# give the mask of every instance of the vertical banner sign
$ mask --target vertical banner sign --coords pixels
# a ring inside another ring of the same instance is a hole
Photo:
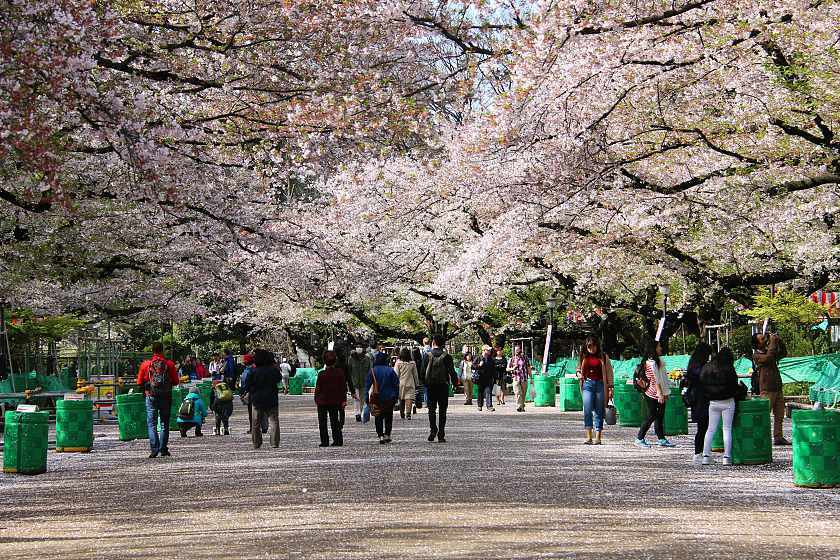
[[[552,329],[553,325],[549,324],[547,329],[546,338],[544,349],[542,374],[547,376],[548,359],[549,355],[549,351],[552,333]]]
[[[658,343],[661,339],[662,334],[664,329],[665,321],[665,317],[663,316],[660,320],[657,331],[655,339]]]

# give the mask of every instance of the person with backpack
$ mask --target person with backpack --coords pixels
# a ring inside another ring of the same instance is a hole
[[[657,444],[661,447],[675,447],[675,445],[666,438],[664,432],[664,419],[665,409],[670,391],[670,385],[661,356],[663,352],[661,344],[658,342],[648,343],[637,372],[643,375],[638,375],[636,380],[643,379],[647,384],[644,394],[648,409],[648,417],[641,425],[634,445],[650,449],[651,445],[644,439],[652,424],[658,439]]]
[[[701,369],[700,380],[703,393],[709,402],[708,417],[708,425],[705,437],[702,461],[703,466],[715,463],[711,457],[711,446],[714,435],[722,418],[723,422],[723,429],[724,450],[723,465],[732,465],[732,426],[736,409],[735,399],[739,388],[739,383],[734,364],[735,358],[730,348],[724,347]]]
[[[355,390],[353,397],[356,422],[362,422],[362,410],[365,400],[365,396],[363,393],[366,378],[372,366],[372,362],[362,346],[356,346],[347,359],[347,373],[350,381]]]
[[[394,369],[390,367],[388,355],[383,352],[378,352],[374,358],[374,365],[368,374],[365,381],[365,395],[372,415],[375,417],[375,426],[380,444],[386,444],[392,441],[391,436],[394,407],[399,397],[399,379]]]
[[[791,445],[789,441],[784,438],[783,429],[785,410],[784,395],[782,389],[782,381],[778,365],[778,361],[786,356],[785,346],[777,334],[763,334],[759,333],[752,336],[753,358],[754,369],[757,373],[760,396],[769,400],[773,418],[773,431],[774,445],[779,446]]]
[[[456,375],[453,358],[443,349],[444,343],[443,337],[435,334],[432,339],[432,347],[426,359],[426,367],[421,373],[420,382],[426,386],[428,396],[427,401],[430,429],[428,441],[432,442],[437,438],[439,443],[446,443],[445,430],[448,405],[448,399],[449,383],[456,384]],[[439,418],[437,414],[438,406],[440,410]]]
[[[493,387],[497,378],[497,368],[491,347],[485,347],[481,358],[477,366],[474,370],[476,384],[478,385],[478,410],[480,411],[486,406],[487,410],[492,412],[496,410],[493,405]]]
[[[195,428],[195,437],[203,437],[201,428],[207,415],[207,409],[200,395],[198,387],[192,387],[187,395],[182,402],[179,408],[177,422],[182,439],[187,437],[187,433],[190,429]]]
[[[247,434],[251,434],[251,427],[253,423],[253,406],[248,391],[247,379],[254,368],[254,363],[253,356],[249,354],[242,356],[245,368],[239,380],[240,388],[240,400],[247,405],[248,411],[248,427]],[[261,425],[261,430],[264,435],[268,430],[268,425],[267,418],[263,418]]]
[[[137,384],[144,388],[146,400],[147,422],[149,441],[151,451],[149,457],[154,458],[160,455],[165,457],[170,455],[168,447],[172,392],[172,387],[179,384],[179,379],[174,362],[165,358],[163,354],[163,343],[155,342],[152,346],[153,357],[143,362],[138,370]],[[160,420],[160,433],[158,433],[158,420]]]
[[[683,396],[687,406],[691,407],[693,417],[697,424],[697,432],[695,436],[693,463],[701,464],[705,439],[709,421],[709,399],[704,393],[700,378],[703,367],[708,363],[713,351],[711,346],[704,342],[699,342],[689,359],[685,378],[686,382],[686,391]]]
[[[583,444],[590,445],[601,445],[606,404],[613,394],[613,368],[608,355],[602,350],[600,340],[594,336],[588,336],[580,352],[577,370],[577,374],[580,384],[583,406],[586,439]],[[593,427],[595,436],[593,441]]]
[[[211,394],[212,398],[211,407],[215,416],[214,436],[222,435],[221,429],[223,425],[224,435],[230,435],[229,426],[229,420],[233,412],[233,390],[224,382],[219,382],[214,386]]]
[[[336,367],[337,355],[335,351],[326,351],[323,355],[325,369],[317,376],[314,398],[317,406],[320,438],[320,447],[326,447],[330,445],[327,424],[328,416],[333,440],[332,446],[343,446],[343,430],[341,410],[346,406],[348,389],[353,394],[353,389],[350,379],[345,377],[344,369]]]
[[[277,385],[281,382],[281,375],[275,364],[274,356],[265,350],[259,349],[253,353],[255,366],[249,374],[246,383],[246,390],[253,408],[254,413],[251,428],[251,436],[254,449],[259,449],[263,442],[261,426],[263,418],[267,418],[271,431],[270,440],[271,446],[275,448],[279,447],[279,427],[278,410],[279,402]]]
[[[510,360],[507,366],[506,370],[511,372],[513,379],[514,393],[517,403],[517,412],[525,412],[525,405],[528,381],[531,376],[531,366],[527,359],[523,355],[521,346],[515,349],[515,354]]]

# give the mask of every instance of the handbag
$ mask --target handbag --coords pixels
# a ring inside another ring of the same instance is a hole
[[[743,382],[739,382],[736,392],[735,397],[735,402],[746,400],[748,392],[748,388],[746,386]]]
[[[605,423],[608,425],[615,425],[617,422],[617,412],[612,400],[610,400],[605,410]]]
[[[376,416],[380,416],[382,413],[384,408],[383,403],[380,402],[379,389],[377,379],[374,371],[371,371],[372,380],[372,384],[368,399],[368,404],[370,409],[370,413]]]

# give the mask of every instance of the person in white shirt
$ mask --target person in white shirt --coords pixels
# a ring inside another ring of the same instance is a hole
[[[283,358],[281,363],[279,367],[281,374],[284,394],[288,394],[289,386],[289,381],[291,373],[291,367],[288,362],[287,358]]]

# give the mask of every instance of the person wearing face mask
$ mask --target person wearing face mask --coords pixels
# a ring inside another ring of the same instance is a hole
[[[517,412],[525,412],[525,403],[528,381],[531,375],[531,365],[523,355],[521,347],[515,348],[515,355],[510,359],[507,369],[512,375],[513,379],[514,393],[517,403]]]
[[[372,367],[372,363],[367,353],[363,347],[357,346],[351,352],[347,360],[347,374],[354,389],[353,395],[355,416],[357,422],[362,422],[361,412],[365,401],[365,397],[363,393],[367,376]]]

